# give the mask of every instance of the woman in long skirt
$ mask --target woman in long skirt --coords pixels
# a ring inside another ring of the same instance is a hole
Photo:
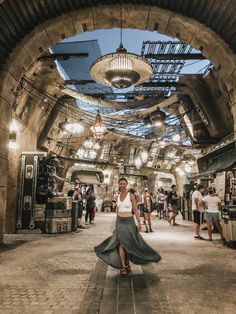
[[[120,192],[118,196],[117,205],[117,213],[116,228],[113,233],[113,235],[105,240],[95,248],[96,255],[113,267],[120,269],[120,275],[128,275],[131,270],[129,262],[130,261],[135,264],[142,265],[152,262],[159,262],[161,258],[160,255],[149,246],[148,246],[139,233],[141,231],[141,227],[139,213],[134,195],[130,194],[127,190],[128,182],[126,178],[121,178],[119,181],[119,188]],[[133,215],[135,215],[138,225],[136,226]]]

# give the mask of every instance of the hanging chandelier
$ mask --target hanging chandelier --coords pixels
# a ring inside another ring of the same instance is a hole
[[[121,20],[120,35],[120,46],[115,50],[117,51],[100,57],[93,62],[90,69],[90,74],[93,79],[97,82],[101,84],[111,86],[115,88],[122,89],[130,87],[130,86],[140,84],[145,81],[149,79],[153,72],[151,66],[144,57],[133,53],[129,53],[123,46],[122,39],[122,8],[120,11],[121,15],[120,20]]]
[[[132,53],[128,53],[121,42],[119,47],[116,52],[105,55],[97,59],[92,65],[90,69],[90,73],[92,78],[99,83],[110,86],[120,89],[127,88],[133,85],[141,84],[143,82],[149,79],[152,74],[152,68],[145,58],[136,54]]]
[[[75,134],[82,133],[84,130],[84,126],[79,122],[68,122],[66,118],[65,121],[60,123],[59,122],[59,127],[62,131],[66,133]]]
[[[134,161],[134,164],[137,170],[138,169],[139,170],[141,168],[142,164],[142,160],[140,156],[137,156]]]
[[[141,151],[140,156],[143,163],[145,163],[147,161],[148,157],[148,152],[146,150],[142,150],[144,151]]]
[[[96,139],[100,139],[104,134],[106,130],[106,126],[103,124],[101,116],[98,111],[98,115],[97,113],[94,124],[93,124],[90,128],[93,133],[94,138]]]
[[[151,121],[153,122],[155,126],[162,126],[166,118],[166,113],[164,111],[160,110],[160,109],[158,106],[154,112],[153,111],[150,117]]]

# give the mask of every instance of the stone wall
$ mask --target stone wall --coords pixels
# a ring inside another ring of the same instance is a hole
[[[6,204],[7,194],[8,174],[8,147],[9,137],[10,115],[10,108],[11,110],[10,104],[5,101],[1,96],[0,99],[0,153],[0,243],[4,242],[3,241],[3,236],[5,232],[5,220]]]

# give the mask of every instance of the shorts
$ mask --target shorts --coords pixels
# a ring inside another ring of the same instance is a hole
[[[177,205],[173,205],[171,206],[173,214],[178,215],[179,209]]]
[[[143,212],[146,213],[151,213],[152,211],[152,210],[145,207],[144,208]]]
[[[208,222],[219,222],[220,220],[219,213],[207,212],[206,210],[205,215],[205,220]]]
[[[194,223],[198,224],[199,225],[203,223],[204,213],[197,210],[193,210]]]
[[[83,212],[83,204],[82,207],[79,203],[78,208],[78,217],[76,218],[81,219],[82,218]]]

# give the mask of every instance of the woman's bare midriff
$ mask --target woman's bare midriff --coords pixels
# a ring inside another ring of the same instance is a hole
[[[132,213],[128,212],[118,212],[117,215],[121,217],[132,217],[133,216]]]

